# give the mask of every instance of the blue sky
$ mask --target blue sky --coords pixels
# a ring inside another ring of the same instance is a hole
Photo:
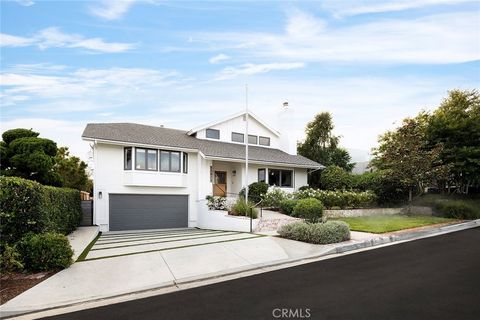
[[[187,1],[22,1],[1,1],[1,130],[17,127],[29,127],[69,148],[85,160],[89,146],[80,137],[86,122],[136,122],[185,129],[226,116],[244,108],[244,85],[248,83],[251,110],[269,122],[286,100],[296,112],[290,130],[292,138],[301,139],[305,125],[317,112],[328,111],[333,114],[336,134],[342,136],[341,144],[349,149],[368,150],[376,145],[378,135],[395,126],[404,117],[435,108],[451,88],[474,89],[480,86],[480,2],[467,0],[301,1],[223,1],[219,2]],[[352,152],[356,161],[363,161],[365,152]]]

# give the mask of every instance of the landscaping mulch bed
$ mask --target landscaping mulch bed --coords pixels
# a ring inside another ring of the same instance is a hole
[[[3,304],[8,301],[27,290],[50,277],[57,272],[55,271],[50,271],[48,272],[32,273],[28,274],[24,273],[13,273],[1,275],[0,280],[0,304]]]

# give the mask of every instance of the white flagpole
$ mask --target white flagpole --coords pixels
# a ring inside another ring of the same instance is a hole
[[[248,123],[249,119],[248,108],[248,84],[246,84],[245,87],[245,99],[246,97],[245,104],[245,119],[246,123],[245,128],[245,151],[246,155],[245,160],[245,169],[246,173],[245,180],[246,185],[245,190],[245,199],[248,204],[248,194],[249,190],[248,183],[248,150],[249,152],[248,143]]]

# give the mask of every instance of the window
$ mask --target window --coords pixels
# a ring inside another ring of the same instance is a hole
[[[257,144],[257,139],[258,137],[254,135],[249,135],[248,138],[248,143],[251,144]]]
[[[258,182],[266,182],[266,169],[262,168],[263,169],[258,169]]]
[[[136,163],[136,167],[135,165],[136,170],[142,170],[157,171],[157,158],[158,154],[157,150],[140,148],[135,148],[136,154],[135,158]]]
[[[233,132],[232,133],[232,141],[234,142],[238,142],[243,143],[244,141],[244,134]]]
[[[264,137],[260,136],[259,139],[259,144],[262,145],[266,146],[270,146],[270,138],[268,137]]]
[[[280,187],[292,187],[293,185],[293,171],[289,170],[285,170],[269,169],[268,171],[269,177],[268,182],[270,186],[274,185]]]
[[[180,172],[180,152],[174,151],[169,151],[161,150],[160,153],[160,171],[173,172]]]
[[[188,171],[188,153],[183,153],[183,173],[187,173]]]
[[[132,147],[127,147],[125,148],[124,149],[124,170],[132,170]]]
[[[219,139],[220,137],[220,131],[215,129],[206,129],[206,137],[212,139]]]

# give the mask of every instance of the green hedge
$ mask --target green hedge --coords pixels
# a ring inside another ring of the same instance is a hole
[[[39,271],[66,268],[72,264],[73,251],[66,236],[58,233],[46,233],[42,234],[28,234],[17,244],[24,264],[29,271]]]
[[[339,221],[329,221],[322,223],[316,223],[296,222],[282,226],[278,231],[280,236],[289,239],[316,244],[325,244],[336,243],[349,240],[350,238],[350,231],[348,226],[345,222]]]
[[[437,200],[434,205],[435,211],[439,213],[443,216],[447,218],[464,219],[480,219],[480,207],[466,201],[460,200]]]
[[[293,214],[293,211],[298,202],[298,200],[294,199],[285,199],[280,202],[280,212],[284,214],[291,215]]]
[[[44,186],[36,182],[16,177],[0,177],[0,232],[2,235],[2,242],[9,243],[13,243],[22,238],[25,234],[30,233],[56,232],[58,233],[67,234],[74,230],[79,225],[82,216],[80,195],[78,190],[63,188],[59,188]]]
[[[309,222],[314,223],[320,220],[323,214],[323,204],[318,200],[314,198],[308,198],[306,199],[302,199],[298,201],[293,210],[292,216],[302,218]]]
[[[376,200],[376,196],[373,192],[369,191],[362,192],[346,191],[330,191],[320,190],[311,188],[295,192],[294,197],[298,199],[314,198],[322,202],[325,207],[330,208],[334,207],[347,208],[362,208],[372,206]]]

